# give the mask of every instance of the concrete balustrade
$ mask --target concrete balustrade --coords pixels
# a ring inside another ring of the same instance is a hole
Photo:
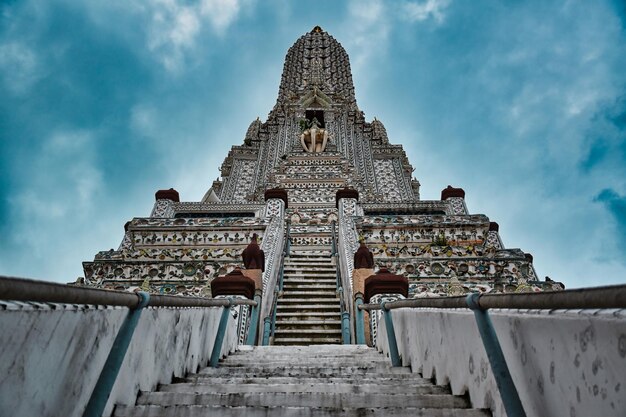
[[[622,416],[626,405],[626,310],[606,310],[488,310],[496,331],[509,368],[527,416],[545,417],[550,416]],[[453,395],[468,393],[473,407],[491,409],[495,417],[506,417],[505,411],[472,312],[468,310],[456,310],[400,308],[393,310],[392,317],[399,350],[404,365],[410,365],[413,372],[422,374],[423,378],[436,378],[437,384],[450,384]],[[381,319],[376,348],[388,354],[385,322]]]
[[[81,416],[88,401],[117,333],[128,313],[126,307],[97,307],[80,305],[0,302],[0,345],[2,353],[0,364],[0,410],[9,411],[11,416]],[[104,416],[110,415],[114,404],[134,405],[139,390],[154,390],[157,385],[170,383],[173,377],[181,377],[207,365],[216,335],[223,307],[199,308],[148,308],[144,309],[105,410]],[[223,356],[235,350],[237,343],[237,322],[231,314],[221,352]]]

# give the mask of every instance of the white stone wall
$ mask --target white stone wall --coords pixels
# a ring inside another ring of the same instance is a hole
[[[623,416],[626,408],[626,310],[539,311],[500,310],[489,311],[515,384],[528,417],[566,416],[570,417],[597,416]],[[472,312],[468,310],[398,309],[391,312],[403,365],[410,365],[412,370],[428,378],[436,377],[437,384],[450,384],[454,395],[469,392],[473,407],[492,409],[495,417],[506,416]],[[377,348],[388,353],[387,337],[383,319],[381,320]]]
[[[117,333],[128,312],[127,308],[99,308],[87,306],[10,303],[2,303],[0,313],[0,416],[9,410],[12,417],[81,416],[87,403]],[[158,384],[169,383],[173,376],[180,377],[207,365],[217,330],[222,307],[209,308],[148,308],[143,311],[141,317],[104,414],[109,416],[115,404],[134,404],[139,390],[153,390]],[[236,320],[231,316],[222,351],[223,356],[235,350],[237,342]]]

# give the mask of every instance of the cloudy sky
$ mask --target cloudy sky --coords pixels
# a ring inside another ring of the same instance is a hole
[[[623,0],[521,1],[504,2],[443,0],[399,1],[346,1],[162,0],[135,2],[116,0],[81,2],[67,0],[29,1],[2,2],[0,17],[0,274],[67,282],[82,274],[81,261],[91,260],[97,251],[118,247],[126,220],[149,215],[157,189],[175,187],[184,201],[198,201],[219,174],[218,169],[230,146],[241,143],[249,123],[259,115],[264,120],[275,102],[286,50],[304,33],[319,25],[341,42],[350,55],[358,103],[369,121],[375,116],[385,123],[391,142],[403,144],[421,182],[423,199],[437,199],[448,184],[464,188],[471,213],[484,213],[499,224],[504,245],[533,253],[538,274],[565,282],[567,287],[626,283],[626,7]]]

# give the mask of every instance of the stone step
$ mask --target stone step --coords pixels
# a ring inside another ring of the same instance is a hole
[[[220,393],[157,392],[141,392],[137,400],[137,405],[160,405],[164,406],[181,405],[209,405],[274,407],[279,406],[314,407],[321,405],[330,405],[334,408],[353,407],[367,408],[372,407],[392,407],[400,405],[406,407],[427,408],[464,408],[469,406],[467,398],[441,394],[408,395],[400,394],[392,395],[373,393],[364,394],[350,393],[336,393],[332,392],[314,393],[301,392],[297,393],[275,392],[244,392],[224,394]]]
[[[299,284],[304,285],[334,285],[337,289],[337,279],[333,278],[305,278],[299,277],[297,278],[286,278],[283,282],[283,289],[285,285],[295,285]]]
[[[322,251],[316,248],[314,251],[298,249],[297,245],[292,245],[289,254],[288,258],[292,259],[305,258],[322,258],[331,259],[330,256],[332,252],[330,248],[326,251]]]
[[[335,377],[319,378],[315,376],[304,377],[300,376],[296,377],[289,376],[257,377],[252,376],[248,377],[227,376],[223,377],[216,377],[209,375],[195,375],[182,379],[182,382],[195,383],[200,384],[204,383],[221,384],[261,384],[265,383],[286,384],[315,384],[319,383],[328,384],[347,384],[354,385],[355,383],[352,377]],[[370,377],[364,376],[359,377],[359,383],[369,385],[375,385],[384,386],[388,385],[397,386],[420,386],[424,385],[433,386],[432,382],[426,379],[414,377],[407,379],[406,376],[401,375],[397,377],[389,378]],[[289,346],[275,346],[278,347],[291,347]]]
[[[317,366],[326,367],[330,365],[335,365],[345,367],[359,367],[366,363],[369,366],[379,367],[390,364],[390,360],[382,355],[377,355],[377,357],[365,356],[352,357],[346,356],[307,357],[299,356],[297,365],[301,367],[313,367]],[[230,356],[219,363],[234,365],[249,365],[259,367],[271,367],[280,366],[285,367],[294,364],[294,356],[283,355],[281,356],[267,357]]]
[[[299,331],[308,330],[331,330],[341,334],[341,323],[315,324],[308,324],[311,322],[303,321],[296,322],[294,321],[287,321],[283,322],[276,322],[276,334],[283,334],[282,330],[295,330]]]
[[[312,257],[306,258],[300,257],[302,258],[287,258],[283,261],[285,265],[312,265],[317,266],[334,265],[334,259],[330,257],[310,258]]]
[[[180,383],[161,385],[158,391],[167,392],[190,393],[278,393],[300,393],[350,393],[359,394],[363,393],[384,394],[410,394],[414,395],[435,394],[450,394],[448,387],[424,384],[415,386],[410,386],[402,384],[386,385],[382,386],[378,384],[340,383],[302,383],[274,383],[273,379],[262,383],[224,384],[207,382],[189,383]]]
[[[297,254],[292,251],[289,256],[285,260],[289,262],[301,262],[324,263],[332,263],[333,259],[330,254],[323,256],[312,256]]]
[[[301,260],[303,261],[285,261],[283,265],[286,269],[289,268],[310,268],[331,269],[336,269],[336,265],[331,260],[325,261]]]
[[[312,361],[318,360],[339,359],[345,359],[345,358],[365,361],[382,359],[388,360],[386,356],[374,351],[361,350],[357,351],[351,350],[341,351],[334,353],[326,350],[327,346],[320,346],[318,351],[306,346],[299,346],[281,347],[267,346],[266,349],[256,349],[253,351],[236,352],[228,356],[224,361],[233,360],[252,360],[271,361],[278,357],[287,360],[292,360],[296,357],[300,360],[304,359]],[[347,346],[361,346],[366,347],[366,345],[344,345]],[[245,347],[241,345],[239,348]]]
[[[386,356],[365,345],[336,345],[339,347],[347,346],[352,347],[358,347],[362,349],[329,350],[328,347],[335,347],[332,345],[328,346],[319,346],[319,349],[315,349],[308,346],[276,347],[272,346],[257,346],[252,350],[246,351],[244,350],[235,352],[225,359],[228,360],[231,358],[236,359],[249,358],[253,359],[262,358],[273,358],[278,357],[288,359],[296,357],[297,359],[305,358],[313,360],[320,358],[352,358],[365,360],[365,358],[386,358]],[[239,346],[238,349],[250,348],[250,346]]]
[[[313,312],[302,312],[298,311],[294,312],[286,312],[282,313],[277,310],[277,319],[291,318],[300,320],[304,320],[308,319],[315,320],[322,319],[330,317],[341,317],[340,308],[335,311],[320,311],[320,310]],[[292,310],[291,308],[286,310]]]
[[[140,392],[136,406],[117,406],[114,411],[114,417],[183,417],[212,415],[227,416],[316,416],[355,416],[487,417],[490,412],[469,409],[469,400],[465,397],[451,396],[448,387],[436,386],[430,381],[410,372],[410,368],[393,368],[384,356],[363,345],[320,344],[316,346],[240,346],[239,351],[221,361],[219,368],[206,368],[175,383],[162,385],[158,392]],[[302,337],[281,339],[277,333],[275,343],[302,343],[307,339]],[[310,343],[322,343],[318,337]],[[339,337],[329,343],[340,343]]]
[[[275,337],[273,344],[276,345],[319,345],[334,344],[338,344],[342,343],[341,337],[286,337],[280,336],[282,337]]]
[[[306,305],[313,304],[311,303],[318,304],[333,305],[339,302],[339,298],[332,299],[326,298],[280,298],[278,301],[279,304],[293,304],[291,303]]]
[[[357,368],[366,360],[370,367],[381,369],[390,364],[390,360],[381,356],[375,359],[367,359],[359,358],[355,359],[347,358],[316,358],[312,359],[308,358],[298,358],[298,367],[322,367],[326,368],[332,366]],[[259,367],[280,367],[285,368],[293,364],[294,357],[287,357],[285,358],[251,359],[242,360],[241,358],[234,360],[223,360],[220,364],[236,367],[250,366]],[[353,381],[353,383],[360,383],[360,381]]]
[[[303,263],[285,262],[284,264],[285,270],[293,270],[310,269],[324,271],[334,271],[338,268],[334,265],[329,263],[315,263],[311,262]]]
[[[204,417],[214,415],[224,417],[340,417],[378,417],[382,416],[397,417],[486,417],[492,415],[484,410],[466,409],[451,409],[447,408],[433,409],[416,408],[412,407],[359,408],[345,407],[340,409],[328,407],[303,407],[299,406],[289,407],[282,406],[272,407],[259,407],[245,406],[239,407],[199,405],[172,405],[168,407],[164,407],[157,405],[139,405],[137,406],[117,406],[113,417]]]
[[[341,320],[337,318],[338,319],[328,319],[324,320],[316,319],[312,319],[304,320],[296,318],[288,317],[283,317],[279,321],[277,317],[276,325],[282,324],[289,325],[302,325],[309,326],[316,325],[320,326],[331,325],[341,325]]]
[[[301,335],[305,337],[313,337],[320,336],[324,337],[328,336],[335,337],[341,337],[341,329],[325,329],[321,328],[305,329],[293,329],[281,327],[279,329],[278,325],[275,330],[275,338],[281,338]]]
[[[378,358],[386,356],[365,345],[335,345],[321,346],[314,348],[307,346],[281,347],[265,346],[254,346],[240,345],[234,353],[228,357],[239,357],[271,357],[275,356],[286,357],[309,357],[313,358],[324,357],[376,357]]]
[[[387,375],[400,375],[398,374],[411,375],[410,369],[406,367],[391,367],[389,363],[369,363],[365,362],[358,365],[337,367],[330,366],[323,364],[305,365],[301,365],[297,362],[288,364],[284,366],[278,366],[266,367],[258,365],[243,367],[221,361],[219,368],[205,368],[199,371],[198,374],[216,375],[220,375],[225,372],[252,373],[261,373],[272,372],[276,375],[287,375],[291,376],[302,375],[309,375],[328,376],[352,376],[375,372]],[[298,357],[293,357],[294,361],[298,361]]]
[[[291,283],[284,282],[283,289],[284,291],[288,291],[300,289],[323,290],[329,290],[336,291],[336,285],[334,281],[332,284],[319,283],[317,282],[309,282],[297,283],[289,282]]]
[[[284,291],[282,297],[285,298],[289,297],[290,298],[304,297],[327,298],[337,298],[337,294],[336,290],[319,290],[314,288],[310,289],[303,288],[299,289],[295,289],[287,291]]]
[[[312,304],[304,306],[301,304],[283,304],[279,301],[277,304],[277,311],[293,311],[302,312],[316,314],[321,311],[328,312],[335,312],[340,313],[340,307],[339,303],[334,304],[330,305],[320,304]]]
[[[336,282],[336,275],[334,274],[323,275],[313,274],[306,274],[292,274],[284,276],[284,282],[291,281],[299,281],[297,280],[306,281],[311,281],[332,282]]]

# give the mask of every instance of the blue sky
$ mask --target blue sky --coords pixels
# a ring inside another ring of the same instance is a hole
[[[185,201],[198,201],[219,174],[218,169],[230,146],[242,143],[248,124],[258,116],[264,119],[275,103],[285,53],[297,38],[318,24],[341,42],[350,55],[358,103],[369,121],[377,117],[385,124],[391,141],[404,145],[422,186],[422,199],[437,199],[448,184],[465,188],[469,211],[485,214],[498,223],[504,244],[533,253],[537,272],[573,287],[622,283],[626,282],[626,4],[622,1],[516,1],[504,2],[443,0],[403,1],[335,1],[171,0],[141,1],[6,1],[0,8],[0,274],[67,282],[82,274],[81,261],[91,260],[97,251],[118,247],[126,220],[149,215],[157,189],[175,187]]]

